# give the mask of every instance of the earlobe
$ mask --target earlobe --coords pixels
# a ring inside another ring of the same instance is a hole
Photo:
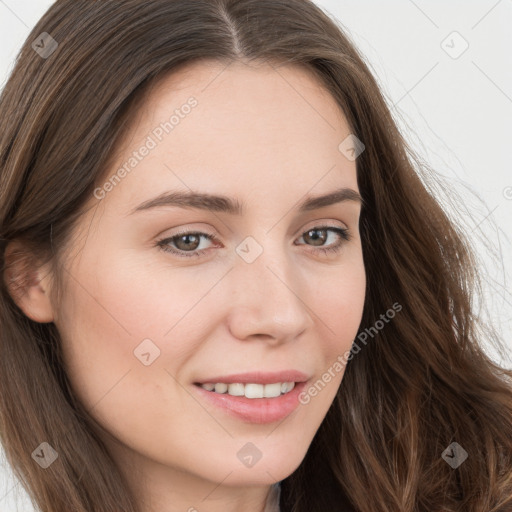
[[[50,299],[50,280],[49,273],[46,266],[35,267],[30,262],[33,258],[21,249],[18,243],[13,242],[7,246],[5,256],[6,268],[4,274],[5,283],[13,300],[26,316],[36,322],[43,323],[48,323],[54,320],[53,308]]]

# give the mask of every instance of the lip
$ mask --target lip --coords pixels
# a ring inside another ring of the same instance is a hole
[[[233,396],[226,394],[221,394],[206,390],[198,384],[192,386],[196,393],[205,401],[217,407],[229,416],[234,417],[247,423],[256,424],[266,424],[281,421],[293,412],[299,405],[299,395],[307,385],[307,381],[299,382],[294,381],[296,386],[289,392],[278,397],[270,398],[260,398],[250,399],[243,396]],[[272,382],[283,382],[278,380]],[[256,383],[252,379],[250,382]]]
[[[282,370],[284,371],[270,372],[266,372],[258,371],[227,375],[228,376],[215,376],[195,382],[195,384],[216,383],[224,383],[228,384],[233,383],[241,383],[245,384],[249,383],[266,384],[281,382],[292,382],[299,383],[306,382],[309,377],[303,372],[296,370]]]

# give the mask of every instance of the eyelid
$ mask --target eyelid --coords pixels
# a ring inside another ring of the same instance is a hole
[[[315,228],[332,228],[349,229],[348,225],[338,220],[329,219],[321,219],[319,220],[313,221],[304,225],[304,227],[300,228],[296,234],[299,235],[304,233],[308,231]],[[343,225],[335,225],[334,222],[339,222]]]

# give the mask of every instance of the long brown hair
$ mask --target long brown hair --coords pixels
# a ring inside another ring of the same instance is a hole
[[[479,283],[476,260],[468,241],[442,208],[419,174],[418,161],[398,130],[383,96],[363,59],[341,27],[312,2],[305,0],[57,0],[30,33],[0,98],[0,265],[2,271],[0,311],[0,435],[9,463],[34,502],[43,512],[140,512],[134,495],[92,428],[94,420],[74,397],[62,364],[59,335],[53,323],[36,323],[23,314],[12,298],[29,283],[31,264],[48,264],[58,282],[65,269],[59,263],[65,250],[73,244],[72,232],[127,127],[139,101],[160,78],[184,64],[207,58],[228,64],[239,59],[294,64],[311,69],[342,109],[353,133],[366,147],[357,159],[358,183],[364,202],[359,221],[368,286],[361,328],[372,334],[348,362],[340,389],[300,466],[282,482],[281,505],[282,512],[347,511],[369,512],[424,511],[504,512],[512,510],[512,373],[492,361],[481,348],[483,332],[471,305]],[[43,472],[30,454],[44,441],[57,450],[59,458]],[[394,304],[401,308],[382,329],[375,325]],[[22,248],[6,259],[7,243],[18,240]],[[468,457],[455,468],[446,459],[463,453]],[[46,35],[36,51],[32,44],[44,32],[57,42],[53,43]]]

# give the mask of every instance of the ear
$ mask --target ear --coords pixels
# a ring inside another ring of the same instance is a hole
[[[3,278],[9,292],[14,301],[27,317],[39,323],[48,323],[54,320],[53,308],[50,299],[50,289],[51,278],[48,265],[38,266],[34,257],[20,241],[12,241],[7,246],[5,253],[5,269]]]

